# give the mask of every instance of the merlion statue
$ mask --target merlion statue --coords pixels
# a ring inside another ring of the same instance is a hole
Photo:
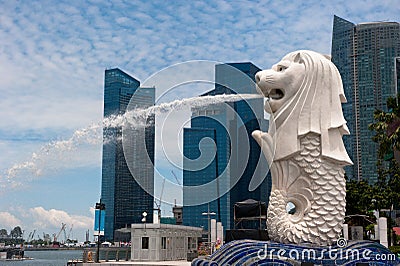
[[[274,119],[275,127],[270,127],[268,133],[255,130],[252,134],[261,147],[270,167],[272,178],[272,188],[269,202],[267,220],[267,229],[271,240],[283,243],[302,243],[306,242],[321,245],[331,245],[340,237],[345,215],[345,198],[346,192],[343,166],[352,164],[343,144],[342,136],[349,133],[342,111],[341,104],[346,102],[340,75],[334,64],[325,56],[315,52],[303,50],[290,53],[270,69],[258,72],[256,76],[257,89],[268,99],[264,109],[272,114],[270,119]],[[291,202],[296,207],[293,211],[287,211],[287,206]]]

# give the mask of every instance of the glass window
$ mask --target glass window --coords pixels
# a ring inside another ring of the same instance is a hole
[[[161,249],[167,249],[167,238],[165,237],[161,237]]]
[[[162,237],[161,240],[161,249],[166,249],[167,247],[167,241],[166,237]]]
[[[149,249],[149,237],[142,237],[142,249]]]

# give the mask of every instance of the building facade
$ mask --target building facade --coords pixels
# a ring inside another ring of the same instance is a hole
[[[101,202],[105,204],[106,211],[104,236],[106,240],[114,240],[114,234],[115,230],[125,227],[133,223],[140,223],[144,211],[148,212],[147,221],[152,221],[153,208],[154,172],[153,164],[154,160],[154,141],[155,131],[154,116],[147,119],[147,126],[145,130],[132,128],[126,129],[122,138],[123,130],[122,126],[116,125],[104,127],[103,132],[102,174],[101,193]],[[144,108],[154,105],[155,93],[155,88],[140,88],[140,82],[126,73],[119,69],[110,69],[105,71],[104,92],[104,118],[125,114],[127,108],[132,109],[137,107]],[[133,172],[129,170],[137,164],[141,165],[140,172]],[[139,184],[138,179],[147,181]],[[132,101],[130,104],[133,95],[135,95]],[[142,143],[145,139],[145,145]]]
[[[251,132],[257,129],[267,130],[267,124],[264,118],[263,99],[257,98],[228,103],[213,104],[205,107],[192,108],[191,128],[185,128],[183,136],[183,152],[185,157],[183,165],[183,182],[184,186],[183,197],[183,224],[208,229],[208,218],[215,219],[223,225],[225,229],[234,228],[233,205],[237,202],[251,198],[257,200],[268,201],[271,180],[267,176],[268,171],[266,162],[258,144],[251,138]],[[260,69],[251,63],[233,63],[216,65],[215,70],[215,88],[203,95],[236,94],[257,94],[254,82],[254,76]],[[200,186],[216,180],[216,176],[220,177],[215,185],[201,188],[195,193],[189,189],[184,190],[188,186]],[[264,181],[254,190],[249,192],[249,183],[253,178]],[[195,206],[193,202],[201,202]]]
[[[377,160],[377,144],[372,141],[373,131],[368,129],[368,125],[374,122],[373,115],[375,109],[387,111],[386,101],[388,97],[396,95],[395,58],[400,56],[400,28],[398,22],[376,22],[355,24],[337,16],[334,16],[332,40],[332,61],[337,67],[342,77],[347,103],[343,105],[343,110],[351,135],[344,137],[344,142],[350,157],[355,165],[346,167],[346,174],[349,178],[359,180],[363,179],[372,183],[377,181],[378,173],[376,164]]]
[[[147,224],[146,226],[143,224],[132,224],[130,228],[120,230],[123,231],[129,231],[131,235],[131,261],[164,261],[187,260],[189,254],[196,254],[197,258],[198,238],[200,238],[202,233],[202,228],[168,224]]]
[[[396,77],[395,75],[396,85],[396,92],[399,93],[400,83],[400,57],[396,57],[395,64],[395,73]]]

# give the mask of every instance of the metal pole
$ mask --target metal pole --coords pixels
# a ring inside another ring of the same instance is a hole
[[[102,210],[105,210],[105,204],[101,203],[101,198],[99,203],[96,203],[95,209],[97,210],[98,208],[99,212],[99,218],[98,223],[99,221],[98,228],[98,233],[97,246],[96,259],[96,263],[100,262],[99,261],[100,255],[100,242],[101,224],[101,214]]]
[[[100,255],[99,257],[100,247],[100,229],[101,223],[100,225],[101,221],[101,206],[99,209],[99,222],[98,220],[99,224],[98,233],[97,246],[96,259],[96,263],[99,263],[99,259]]]
[[[208,245],[210,253],[211,255],[211,242],[210,244],[211,240],[211,227],[210,212],[210,206],[208,202],[208,213],[207,211],[208,219]]]
[[[215,163],[216,167],[215,171],[216,177],[217,195],[217,205],[218,217],[217,215],[218,222],[221,222],[221,208],[220,197],[219,178],[219,173],[218,156],[217,137],[217,133],[215,128],[214,130],[214,138],[216,150],[215,157]]]
[[[211,215],[216,215],[216,213],[214,212],[210,212],[210,203],[208,203],[208,209],[207,213],[205,212],[202,213],[203,216],[207,215],[208,225],[208,231],[207,229],[208,237],[207,235],[208,241],[208,247],[211,252]]]
[[[147,215],[147,213],[145,210],[142,214],[143,218],[142,217],[142,221],[144,224],[144,230],[146,233],[146,221],[147,217],[146,219]]]

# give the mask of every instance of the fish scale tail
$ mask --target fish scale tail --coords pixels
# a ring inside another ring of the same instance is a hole
[[[296,167],[298,175],[293,178],[294,182],[289,185],[287,189],[280,188],[272,190],[268,207],[267,224],[267,230],[272,240],[287,243],[299,243],[306,242],[323,245],[330,245],[339,238],[343,226],[345,211],[345,185],[344,172],[343,168],[334,161],[321,157],[320,142],[320,137],[316,134],[309,134],[301,139],[301,152],[293,158],[281,163],[282,167]],[[299,202],[303,204],[296,204],[296,212],[292,214],[287,213],[286,206],[289,201]],[[310,190],[303,189],[304,184],[309,184],[312,189]]]

